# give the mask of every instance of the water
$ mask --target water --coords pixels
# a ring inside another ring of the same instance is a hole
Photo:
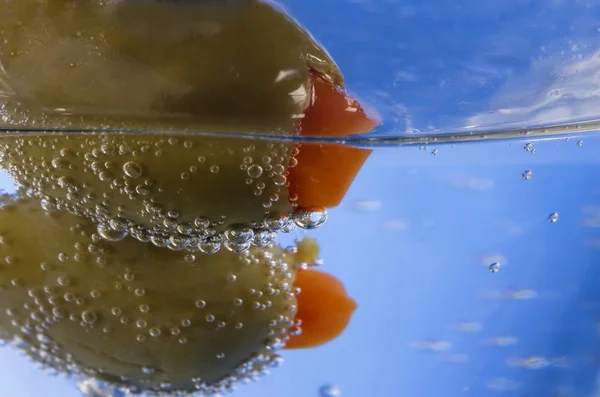
[[[92,20],[74,25],[57,7],[58,24],[24,24],[39,40],[23,41],[10,27],[36,7],[22,7],[12,0],[0,0],[0,8],[12,10],[0,35],[0,123],[7,130],[0,138],[0,186],[6,193],[0,205],[0,347],[1,396],[121,396],[146,392],[160,395],[265,396],[497,396],[591,397],[598,394],[599,309],[597,257],[600,244],[598,75],[598,2],[468,1],[461,3],[369,0],[317,3],[286,0],[283,4],[298,26],[270,6],[257,13],[266,23],[242,36],[229,36],[227,15],[243,15],[241,2],[205,6],[197,21],[175,14],[147,11],[148,19],[116,26],[116,37],[97,35],[103,28]],[[158,17],[194,24],[194,32],[218,43],[207,52],[168,44],[186,28],[155,31]],[[334,103],[320,84],[338,83],[342,73],[351,98],[344,113],[318,112],[317,103]],[[134,45],[117,35],[150,34],[152,47]],[[106,43],[133,57],[94,56]],[[180,82],[203,89],[188,97]],[[45,36],[61,25],[62,41]],[[126,5],[118,18],[132,18]],[[319,90],[309,106],[309,90]],[[295,29],[301,25],[316,41]],[[349,112],[360,115],[346,124]]]

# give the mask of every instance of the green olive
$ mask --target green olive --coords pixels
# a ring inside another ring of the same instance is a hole
[[[212,132],[277,133],[292,134],[310,99],[309,69],[315,70],[336,84],[342,84],[341,73],[329,56],[299,24],[273,5],[257,0],[233,1],[102,1],[80,0],[0,0],[0,40],[3,44],[0,54],[0,117],[4,123],[32,127],[167,129],[199,130]]]
[[[78,374],[146,390],[213,390],[259,374],[261,370],[278,360],[275,353],[278,343],[284,341],[294,318],[296,301],[293,284],[299,259],[313,259],[318,249],[312,244],[300,244],[295,252],[277,247],[257,248],[238,254],[223,250],[211,255],[177,252],[158,248],[129,239],[109,243],[99,238],[94,224],[64,212],[45,213],[36,199],[4,196],[0,210],[0,329],[2,337],[11,340],[36,360],[61,372]]]

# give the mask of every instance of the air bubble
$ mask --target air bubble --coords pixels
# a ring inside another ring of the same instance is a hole
[[[324,385],[319,389],[319,393],[320,397],[340,397],[341,395],[341,391],[339,387],[335,385]]]
[[[199,308],[205,308],[206,306],[206,302],[203,300],[197,300],[195,303],[196,307]]]
[[[149,330],[150,337],[151,336],[155,338],[159,337],[161,334],[162,333],[160,329],[156,327],[154,327]]]
[[[82,320],[84,324],[89,325],[93,325],[97,320],[97,316],[94,311],[87,310],[82,312],[81,317]]]
[[[275,233],[268,230],[260,229],[259,229],[255,231],[254,237],[251,244],[257,247],[265,247],[269,245],[275,238]]]
[[[216,242],[205,242],[198,244],[198,248],[202,253],[207,254],[213,254],[219,251],[220,249],[220,243]]]
[[[524,145],[524,149],[525,151],[533,154],[536,151],[535,148],[532,143],[527,143]]]
[[[194,220],[194,224],[197,228],[204,229],[208,228],[210,225],[210,221],[208,218],[204,217],[198,217]]]
[[[225,234],[226,239],[230,242],[236,244],[244,244],[248,242],[253,238],[254,234],[253,230],[247,226],[241,225],[234,225],[229,227]]]
[[[294,212],[294,220],[297,225],[302,228],[308,230],[315,229],[321,226],[326,222],[327,218],[327,212],[325,208],[311,208],[309,209],[299,209]]]
[[[141,184],[137,186],[136,187],[135,189],[137,194],[144,196],[150,194],[150,188],[145,185]]]
[[[247,168],[247,174],[252,178],[258,178],[262,175],[263,171],[263,168],[259,165],[253,164]]]
[[[490,272],[495,273],[499,272],[501,267],[502,266],[498,263],[491,263],[488,268]]]
[[[133,161],[129,161],[123,165],[123,170],[126,175],[132,178],[137,178],[141,176],[142,174],[142,167],[138,163]]]
[[[61,158],[54,158],[51,162],[52,167],[56,169],[63,169],[68,168],[69,164],[67,161]]]
[[[252,245],[250,241],[245,243],[240,244],[238,243],[233,243],[229,241],[225,241],[224,244],[227,249],[232,252],[237,253],[241,253],[247,251],[251,246]]]
[[[107,241],[114,242],[123,240],[127,236],[128,232],[127,230],[113,230],[110,226],[102,224],[98,224],[97,229],[98,233],[100,237]]]
[[[53,212],[57,210],[57,205],[55,199],[45,198],[41,200],[41,206],[44,211],[49,212]]]
[[[147,327],[147,323],[146,321],[142,319],[138,319],[136,322],[136,327],[142,329]]]
[[[533,174],[534,173],[530,170],[527,170],[522,173],[522,179],[526,180],[530,180],[532,178]]]
[[[556,223],[559,219],[559,214],[556,212],[552,212],[548,217],[548,221],[551,223]]]

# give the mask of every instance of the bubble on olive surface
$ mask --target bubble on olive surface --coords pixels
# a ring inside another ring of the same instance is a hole
[[[293,217],[296,225],[303,229],[309,229],[307,230],[315,229],[323,225],[326,221],[328,216],[327,212],[325,208],[312,208],[308,209],[300,208],[294,212]]]

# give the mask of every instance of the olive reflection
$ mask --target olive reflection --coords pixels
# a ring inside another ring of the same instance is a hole
[[[243,138],[221,133],[218,138],[181,132],[192,131],[332,137],[367,132],[380,121],[346,93],[341,72],[329,56],[296,21],[271,4],[256,0],[212,2],[163,2],[143,1],[83,2],[71,0],[0,0],[3,47],[0,92],[0,119],[9,125],[39,128],[129,128],[121,133],[96,133],[4,135],[0,137],[0,166],[48,208],[63,209],[96,222],[103,237],[117,241],[129,234],[138,240],[177,250],[192,248],[208,253],[216,250],[222,242],[233,252],[267,245],[277,233],[299,226],[311,230],[326,221],[326,209],[339,204],[370,151],[348,147]],[[157,129],[164,133],[148,133]]]
[[[317,346],[338,336],[347,325],[357,304],[347,296],[342,284],[330,275],[306,267],[318,257],[319,248],[314,240],[305,239],[289,250],[273,245],[238,253],[222,250],[211,255],[162,249],[127,238],[117,242],[110,242],[100,238],[92,222],[65,212],[47,212],[42,209],[38,200],[19,196],[3,196],[0,211],[0,258],[0,323],[1,335],[38,362],[64,373],[82,375],[125,387],[158,392],[221,392],[232,388],[237,382],[255,379],[280,362],[277,350],[284,347],[297,348]]]

